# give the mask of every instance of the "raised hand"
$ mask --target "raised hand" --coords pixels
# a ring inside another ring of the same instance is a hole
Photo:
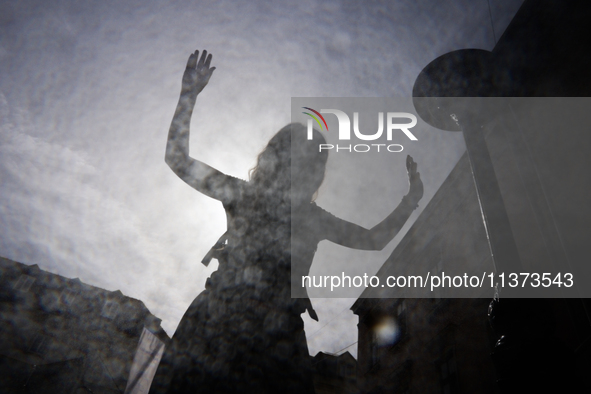
[[[406,162],[407,171],[409,179],[409,192],[407,196],[414,202],[417,203],[422,198],[423,194],[423,184],[418,171],[417,173],[417,164],[410,155],[407,155]]]
[[[181,94],[183,95],[187,94],[196,97],[204,88],[207,84],[215,68],[210,66],[212,55],[207,53],[206,49],[202,53],[201,58],[199,58],[199,51],[197,50],[190,55],[182,80],[182,87]]]

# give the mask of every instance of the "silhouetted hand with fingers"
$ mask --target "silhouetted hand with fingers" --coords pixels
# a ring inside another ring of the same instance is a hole
[[[407,155],[406,163],[407,171],[409,179],[409,191],[407,196],[412,202],[416,204],[422,198],[424,190],[423,189],[423,184],[418,171],[417,173],[417,164],[410,155]]]
[[[197,50],[190,55],[182,80],[182,86],[181,95],[189,95],[192,97],[196,97],[204,88],[207,84],[216,67],[209,67],[213,56],[205,50],[203,51],[201,56],[199,59],[199,51]]]

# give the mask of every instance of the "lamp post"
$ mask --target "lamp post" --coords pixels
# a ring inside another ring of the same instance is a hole
[[[486,97],[491,95],[492,90],[490,85],[491,77],[492,54],[487,51],[471,49],[452,52],[433,60],[418,76],[413,89],[413,99],[416,110],[423,120],[436,128],[453,132],[462,132],[464,137],[470,162],[495,271],[508,273],[521,271],[521,263],[497,179],[484,135],[484,125],[494,117],[498,110]]]
[[[485,126],[505,112],[502,101],[490,98],[494,92],[492,83],[495,67],[494,56],[488,51],[471,49],[452,52],[437,58],[423,69],[416,80],[413,91],[413,101],[418,114],[425,121],[436,128],[453,132],[463,132],[495,272],[507,274],[523,272],[519,254],[485,137]],[[518,393],[551,387],[555,389],[565,388],[563,383],[568,372],[564,370],[565,364],[557,365],[557,358],[568,358],[569,353],[557,343],[553,336],[552,316],[546,302],[541,299],[516,299],[519,290],[505,287],[501,297],[497,292],[489,307],[489,320],[499,339],[492,355],[497,372],[499,387],[503,393]],[[547,375],[544,379],[539,379],[540,373]]]

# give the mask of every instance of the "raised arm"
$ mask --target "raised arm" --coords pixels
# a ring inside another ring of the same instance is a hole
[[[221,200],[230,198],[233,188],[231,184],[235,178],[230,177],[202,162],[189,157],[190,122],[197,97],[207,84],[215,68],[210,66],[212,55],[204,51],[200,59],[198,50],[190,55],[183,77],[181,93],[169,131],[166,148],[165,161],[174,172],[185,182],[197,190],[211,197]]]
[[[416,209],[419,201],[423,195],[423,186],[416,164],[411,156],[407,156],[406,163],[410,186],[408,194],[404,196],[401,203],[380,223],[370,229],[366,229],[360,226],[332,216],[331,219],[325,221],[326,230],[326,239],[341,245],[352,248],[366,250],[381,250],[389,243],[400,230],[406,222],[414,209]]]

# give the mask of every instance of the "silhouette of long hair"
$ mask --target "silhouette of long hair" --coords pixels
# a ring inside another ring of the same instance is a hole
[[[257,212],[270,210],[276,213],[275,208],[283,206],[285,215],[289,215],[290,205],[284,204],[291,201],[292,189],[296,191],[300,197],[297,203],[311,203],[315,198],[318,190],[324,180],[325,168],[328,156],[327,150],[320,152],[319,145],[327,142],[319,131],[314,128],[312,140],[307,140],[307,128],[299,123],[292,123],[287,125],[274,135],[264,149],[258,156],[257,165],[249,171],[250,181],[254,186],[252,198],[250,202],[253,216]],[[207,267],[213,257],[219,259],[218,252],[223,251],[229,235],[226,231],[201,261]]]
[[[250,181],[259,189],[266,189],[266,192],[274,193],[278,192],[289,191],[291,186],[295,186],[303,193],[310,196],[310,200],[323,182],[328,154],[326,150],[319,152],[319,145],[327,142],[319,131],[314,129],[312,139],[307,140],[307,128],[299,123],[292,123],[287,125],[274,135],[264,149],[258,156],[256,166],[250,170]]]

